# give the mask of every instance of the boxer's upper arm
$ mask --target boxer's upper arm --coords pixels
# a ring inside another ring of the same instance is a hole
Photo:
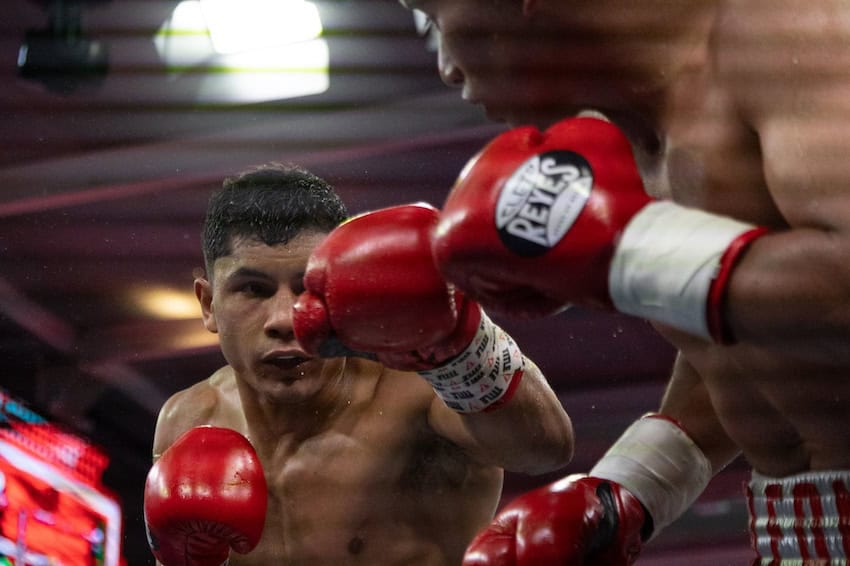
[[[819,363],[828,358],[833,363],[850,364],[846,340],[850,327],[850,261],[850,158],[850,83],[843,63],[850,54],[850,30],[841,23],[850,17],[850,4],[824,0],[795,4],[795,17],[756,19],[760,16],[747,10],[767,10],[767,4],[734,0],[718,26],[723,30],[716,39],[716,73],[723,90],[732,100],[737,114],[757,139],[759,153],[752,158],[758,160],[765,186],[745,186],[753,180],[742,180],[739,198],[742,202],[765,189],[782,218],[770,220],[771,233],[756,240],[742,256],[727,287],[727,320],[736,338],[772,350],[775,355]],[[763,39],[772,33],[785,38],[765,49]],[[759,221],[758,203],[744,211],[753,217],[740,219]],[[754,21],[769,27],[755,34],[746,27]]]

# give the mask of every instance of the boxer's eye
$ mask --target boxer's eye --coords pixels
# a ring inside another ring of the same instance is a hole
[[[290,289],[295,295],[299,295],[306,290],[304,286],[303,281],[304,273],[300,273],[293,278],[290,284]]]
[[[244,282],[238,286],[237,291],[242,294],[254,297],[267,297],[273,295],[274,291],[267,285],[257,282]]]

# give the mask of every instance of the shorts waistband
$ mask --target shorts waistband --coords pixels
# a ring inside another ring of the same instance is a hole
[[[809,561],[820,560],[819,564],[834,566],[847,566],[850,553],[850,470],[832,470],[828,471],[809,472],[781,478],[771,478],[754,472],[747,488],[751,542],[758,555],[758,560],[754,564],[765,566],[786,566],[803,565]]]

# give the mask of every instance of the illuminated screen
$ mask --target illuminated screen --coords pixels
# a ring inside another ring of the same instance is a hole
[[[121,563],[121,510],[118,501],[101,483],[101,476],[109,460],[104,452],[87,441],[52,424],[0,389],[0,565],[41,566],[117,566]]]

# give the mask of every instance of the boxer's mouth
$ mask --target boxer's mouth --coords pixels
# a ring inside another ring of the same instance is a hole
[[[274,353],[264,356],[262,359],[263,363],[275,366],[280,369],[290,370],[305,362],[309,361],[311,358],[296,354],[286,354]]]

